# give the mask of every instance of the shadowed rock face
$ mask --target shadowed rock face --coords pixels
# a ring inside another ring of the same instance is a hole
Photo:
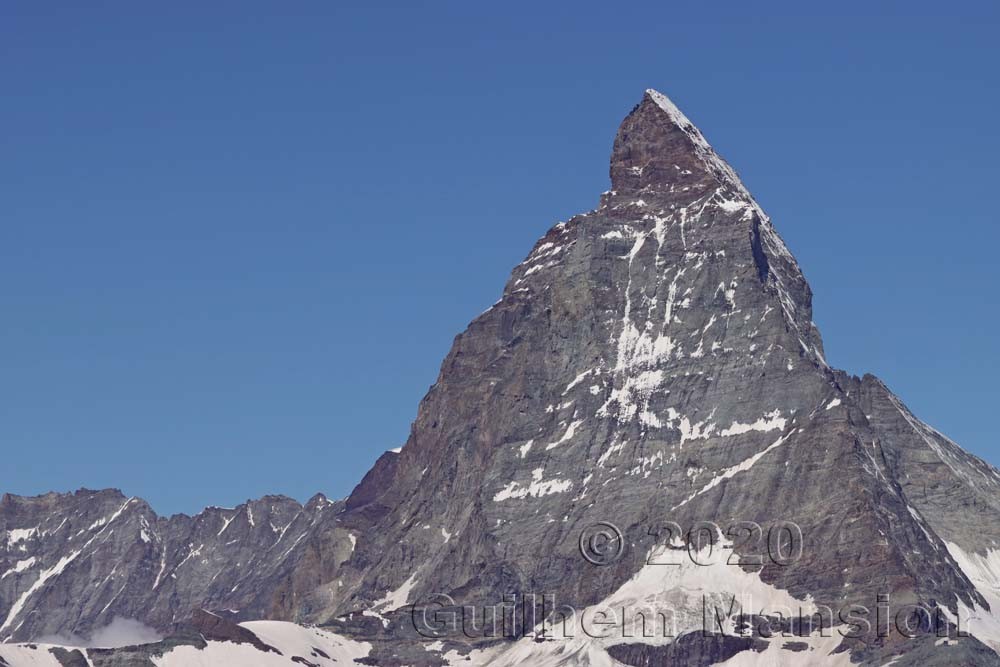
[[[654,647],[641,644],[622,644],[613,646],[608,650],[612,657],[624,664],[636,667],[707,667],[725,661],[743,651],[761,651],[768,644],[760,639],[713,635],[703,636],[700,632],[680,636],[677,641],[662,647]],[[789,650],[802,650],[801,647],[791,646]]]
[[[735,174],[669,99],[649,90],[617,131],[610,164],[611,187],[594,210],[553,226],[513,271],[502,298],[456,338],[436,382],[421,403],[403,451],[386,453],[346,501],[265,499],[231,510],[210,509],[197,517],[157,518],[144,503],[107,492],[23,499],[6,496],[0,507],[0,573],[0,637],[26,640],[67,629],[86,633],[122,615],[166,631],[193,609],[232,610],[236,619],[270,618],[335,624],[340,633],[372,642],[371,664],[444,664],[444,651],[490,650],[490,664],[586,664],[615,657],[627,665],[674,656],[714,662],[741,651],[781,651],[804,664],[832,664],[847,652],[873,665],[890,653],[905,663],[912,648],[927,665],[969,654],[968,664],[995,664],[1000,632],[992,629],[1000,530],[1000,473],[920,422],[875,377],[855,378],[828,367],[812,317],[811,290],[784,242]],[[729,609],[732,595],[755,591],[749,614],[772,611],[768,604],[803,605],[829,626],[846,626],[839,613],[852,604],[874,610],[886,594],[891,615],[916,603],[941,614],[945,631],[955,634],[947,619],[977,612],[974,635],[951,646],[936,643],[934,623],[917,623],[923,640],[863,628],[824,647],[807,637],[720,640],[717,646],[677,641],[671,648],[604,638],[573,643],[575,662],[561,663],[544,653],[553,642],[524,643],[464,634],[442,638],[444,648],[428,651],[400,608],[446,594],[452,604],[485,609],[516,595],[553,596],[557,604],[583,609],[607,602],[672,611],[679,635],[702,629],[704,602]],[[666,567],[646,564],[651,551],[708,520],[727,534],[722,562]],[[596,566],[581,556],[581,532],[611,522],[623,535],[621,554],[607,566]]]

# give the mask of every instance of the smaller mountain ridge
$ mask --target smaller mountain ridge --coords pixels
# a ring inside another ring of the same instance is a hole
[[[278,590],[294,596],[299,585],[312,586],[306,579],[322,580],[323,573],[347,559],[352,549],[352,534],[338,526],[337,516],[344,504],[317,493],[305,506],[285,496],[268,496],[231,508],[210,507],[194,517],[180,514],[166,518],[158,516],[145,501],[112,490],[98,491],[82,490],[72,494],[50,494],[28,498],[6,494],[0,502],[0,614],[0,639],[26,640],[69,633],[85,635],[120,618],[136,619],[163,631],[198,608],[240,609],[250,619],[291,617],[291,602],[275,594]]]

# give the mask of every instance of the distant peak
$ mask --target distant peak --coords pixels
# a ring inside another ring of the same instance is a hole
[[[699,130],[669,97],[654,89],[647,89],[642,100],[622,122],[615,140],[610,169],[613,189],[625,192],[676,187],[686,187],[694,191],[721,182],[742,188],[739,178],[729,165],[718,155]]]

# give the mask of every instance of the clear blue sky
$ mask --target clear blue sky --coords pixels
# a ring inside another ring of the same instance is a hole
[[[507,275],[551,224],[593,207],[607,184],[607,161],[616,126],[649,86],[669,94],[743,176],[799,259],[815,293],[815,313],[834,366],[881,375],[920,416],[993,464],[999,463],[997,296],[1000,16],[999,3],[837,3],[821,13],[803,3],[631,3],[611,12],[607,3],[459,3],[356,8],[333,2],[24,3],[0,5],[0,449],[0,490],[24,494],[110,486],[147,498],[162,514],[230,504],[267,493],[346,495],[382,451],[400,445],[454,335],[499,296]]]

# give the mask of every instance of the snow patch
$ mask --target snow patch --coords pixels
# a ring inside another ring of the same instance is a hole
[[[36,527],[24,529],[13,529],[6,531],[6,541],[8,549],[12,548],[17,545],[30,539],[38,533],[39,528],[36,525]]]
[[[946,546],[950,554],[966,577],[970,580],[989,605],[989,610],[980,607],[978,603],[974,603],[972,607],[967,606],[960,598],[957,602],[959,627],[981,640],[996,652],[1000,654],[1000,549],[991,549],[982,554],[967,551],[955,543],[946,542]]]
[[[699,490],[673,508],[674,509],[684,505],[696,497],[710,490],[725,480],[733,477],[739,473],[747,471],[751,468],[762,458],[767,454],[784,443],[791,434],[786,434],[760,452],[743,461],[735,466],[728,468],[717,475]]]
[[[525,444],[519,447],[520,458],[525,458],[525,457],[531,449],[534,443],[534,439],[528,440]]]
[[[593,369],[584,371],[576,376],[566,387],[563,392],[563,396],[571,390],[588,376],[592,373],[598,373],[600,372]]]
[[[575,434],[576,430],[583,422],[582,420],[578,420],[569,424],[564,434],[557,440],[547,445],[545,449],[550,450],[571,439]]]
[[[514,480],[494,495],[493,502],[501,502],[512,498],[521,499],[528,497],[536,498],[556,493],[567,492],[572,486],[572,481],[564,479],[553,479],[547,480],[543,479],[544,472],[543,468],[538,468],[532,471],[532,480],[528,486],[523,486]]]
[[[414,572],[407,580],[396,589],[387,593],[384,597],[373,602],[372,608],[380,612],[387,612],[395,610],[405,606],[408,602],[409,594],[417,583],[417,572]]]
[[[36,557],[32,557],[25,560],[18,561],[12,568],[0,576],[0,580],[4,579],[13,574],[18,574],[27,570],[34,566],[36,562]]]
[[[752,431],[767,432],[775,430],[780,430],[785,428],[787,421],[781,414],[779,410],[775,410],[749,424],[735,422],[728,428],[720,432],[720,435],[725,437],[742,434]]]

